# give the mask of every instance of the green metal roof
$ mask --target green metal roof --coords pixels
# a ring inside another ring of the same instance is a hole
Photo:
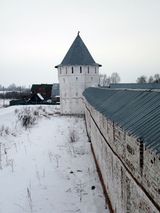
[[[78,32],[78,34],[77,37],[76,37],[68,51],[60,65],[55,66],[55,68],[58,68],[59,66],[76,65],[90,65],[101,66],[101,65],[96,63],[90,53],[80,36]]]
[[[115,84],[110,84],[109,87],[112,88],[120,89],[121,88],[136,89],[160,89],[160,83],[117,83]]]
[[[118,125],[124,130],[130,134],[137,138],[141,138],[144,142],[145,146],[156,152],[160,154],[160,92],[156,91],[130,90],[111,89],[97,88],[87,88],[83,93],[84,96],[89,103],[97,110],[109,119],[116,123]]]

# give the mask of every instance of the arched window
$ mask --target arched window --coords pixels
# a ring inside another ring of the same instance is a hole
[[[80,65],[80,73],[82,73],[82,67]]]
[[[72,73],[74,73],[74,68],[72,66]]]

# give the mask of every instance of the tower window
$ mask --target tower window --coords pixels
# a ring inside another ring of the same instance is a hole
[[[76,77],[76,80],[78,80],[78,77]]]
[[[62,74],[62,71],[60,66],[60,74]]]
[[[88,67],[88,74],[89,72],[89,65]]]
[[[72,73],[74,73],[74,68],[72,66]]]
[[[67,66],[66,68],[66,75],[67,73]]]
[[[82,73],[82,67],[80,65],[80,73]]]
[[[96,66],[95,68],[95,74],[96,72]]]

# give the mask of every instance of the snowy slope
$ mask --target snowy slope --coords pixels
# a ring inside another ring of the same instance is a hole
[[[27,212],[50,213],[76,212],[81,213],[105,213],[110,212],[105,207],[104,199],[101,187],[99,181],[86,134],[84,122],[83,118],[63,117],[58,114],[56,109],[51,106],[32,106],[26,110],[23,106],[15,107],[0,109],[0,187],[1,191],[0,200],[0,213],[20,213]],[[22,127],[22,123],[19,117],[25,112],[32,115],[35,119],[32,126],[28,128]]]

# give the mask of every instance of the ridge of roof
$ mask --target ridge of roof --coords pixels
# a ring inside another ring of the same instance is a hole
[[[61,64],[58,65],[54,67],[57,68],[61,66],[68,65],[90,65],[101,66],[101,65],[96,63],[90,53],[88,49],[81,38],[78,31],[78,33],[75,39],[69,49],[61,63]]]

